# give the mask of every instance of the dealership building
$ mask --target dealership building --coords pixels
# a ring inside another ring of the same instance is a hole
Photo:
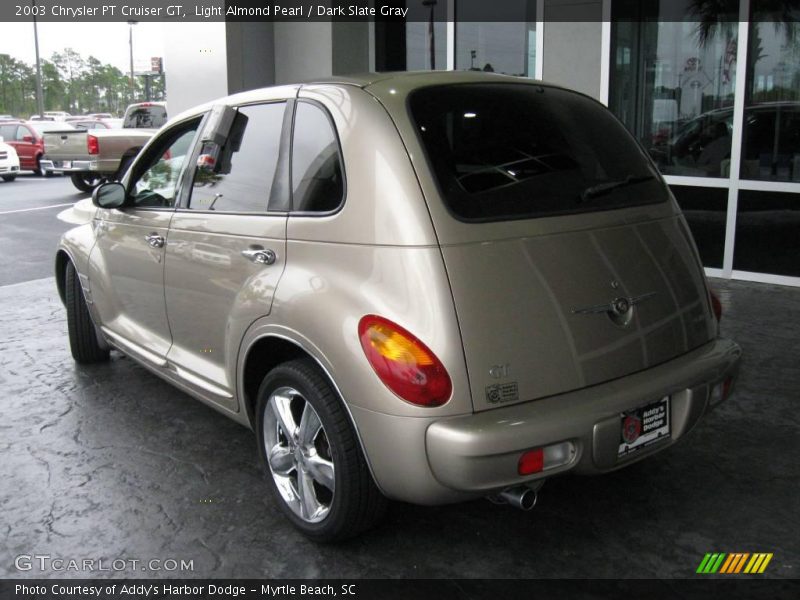
[[[480,20],[487,10],[485,0],[408,0],[392,3],[409,9],[403,22],[215,22],[168,25],[165,52],[168,97],[172,114],[198,103],[235,92],[264,86],[367,71],[442,70],[481,70],[538,79],[576,89],[607,105],[653,157],[687,217],[709,276],[800,286],[800,22],[800,11],[791,0],[504,0],[493,14],[493,21]]]

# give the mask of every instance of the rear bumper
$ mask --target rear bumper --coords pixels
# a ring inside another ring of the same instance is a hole
[[[67,161],[53,160],[44,158],[40,160],[40,165],[43,171],[62,173],[88,172],[92,170],[93,161]]]
[[[730,340],[718,339],[691,352],[654,368],[606,383],[543,399],[468,415],[449,417],[399,417],[351,407],[376,483],[389,498],[420,504],[443,504],[491,494],[511,486],[526,485],[562,472],[601,473],[618,469],[669,447],[693,428],[710,407],[711,392],[717,384],[736,376],[741,356],[740,347]],[[670,436],[623,458],[618,458],[621,432],[621,413],[670,396]],[[520,476],[517,469],[520,455],[527,450],[562,443],[571,450],[565,463],[530,476]]]
[[[709,407],[711,392],[714,386],[736,375],[741,355],[740,347],[730,340],[719,339],[669,362],[642,372],[603,384],[532,402],[434,422],[426,431],[426,445],[429,462],[435,479],[448,488],[469,492],[488,492],[513,485],[524,484],[569,470],[585,473],[602,473],[623,467],[670,446],[694,427]],[[621,413],[670,395],[670,436],[623,458],[618,458],[621,430]],[[517,472],[519,457],[526,450],[554,444],[567,441],[573,450],[566,463],[523,478]]]

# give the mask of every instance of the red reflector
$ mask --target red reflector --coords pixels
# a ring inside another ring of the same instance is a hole
[[[98,138],[92,135],[87,135],[87,150],[90,155],[97,155],[99,152],[99,147]]]
[[[721,320],[722,312],[722,306],[718,296],[713,290],[709,290],[709,297],[710,295],[712,309],[716,319],[718,322]]]
[[[518,463],[518,471],[519,475],[528,475],[540,472],[543,470],[544,452],[542,448],[528,451],[522,454]]]
[[[722,399],[727,399],[730,393],[732,387],[733,381],[733,377],[728,377],[723,384]]]

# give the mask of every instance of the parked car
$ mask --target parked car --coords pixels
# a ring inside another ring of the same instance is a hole
[[[65,121],[67,117],[73,116],[69,113],[64,111],[45,111],[43,114],[44,117],[51,118],[56,121]]]
[[[140,149],[166,120],[166,103],[149,103],[134,103],[127,108],[124,119],[85,119],[71,123],[80,129],[73,133],[49,135],[45,140],[46,154],[41,161],[46,172],[69,174],[73,185],[81,191],[89,192],[105,179],[119,179]]]
[[[33,170],[38,175],[44,174],[49,175],[48,173],[44,173],[41,162],[44,151],[44,135],[50,132],[61,132],[74,131],[74,127],[69,124],[62,122],[43,121],[37,122],[27,122],[17,121],[0,123],[0,137],[3,137],[6,143],[14,147],[19,157],[21,170]]]
[[[110,119],[114,118],[113,114],[106,112],[101,112],[99,113],[89,113],[87,116],[91,118],[98,119]]]
[[[121,181],[102,184],[67,216],[79,225],[63,235],[55,260],[56,282],[67,312],[70,349],[79,364],[106,361],[113,347],[225,415],[254,429],[272,496],[291,522],[314,540],[334,540],[357,534],[377,521],[389,498],[431,506],[485,496],[529,510],[544,479],[569,472],[600,473],[622,468],[670,447],[730,393],[740,358],[739,346],[718,336],[719,302],[710,292],[691,235],[675,201],[648,156],[604,106],[582,94],[538,82],[485,73],[451,72],[364,76],[245,92],[192,109],[171,120],[144,148]]]
[[[55,117],[50,116],[32,115],[31,116],[28,120],[29,122],[56,121]]]
[[[13,182],[16,178],[20,169],[20,163],[14,147],[3,142],[3,138],[0,136],[0,177],[6,182]]]
[[[800,181],[800,102],[766,102],[745,107],[742,150],[742,177],[749,179],[771,179]],[[664,174],[729,177],[731,148],[733,133],[733,106],[706,112],[683,124],[671,138],[661,139],[650,148],[650,153]]]

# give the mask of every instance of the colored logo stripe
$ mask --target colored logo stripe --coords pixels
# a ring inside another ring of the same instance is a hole
[[[757,574],[764,573],[767,566],[773,557],[773,553],[732,553],[728,554],[724,553],[707,553],[704,557],[697,569],[696,573],[701,574],[737,574],[741,573],[750,574]]]
[[[704,558],[697,570],[696,573],[711,574],[716,573],[726,556],[726,553],[716,553],[710,554],[709,552]]]
[[[725,562],[720,570],[720,573],[727,574],[738,573],[742,568],[750,553],[733,553],[728,555],[728,558]]]
[[[753,555],[753,557],[745,568],[744,573],[764,573],[767,566],[773,557],[773,553],[758,553]]]

